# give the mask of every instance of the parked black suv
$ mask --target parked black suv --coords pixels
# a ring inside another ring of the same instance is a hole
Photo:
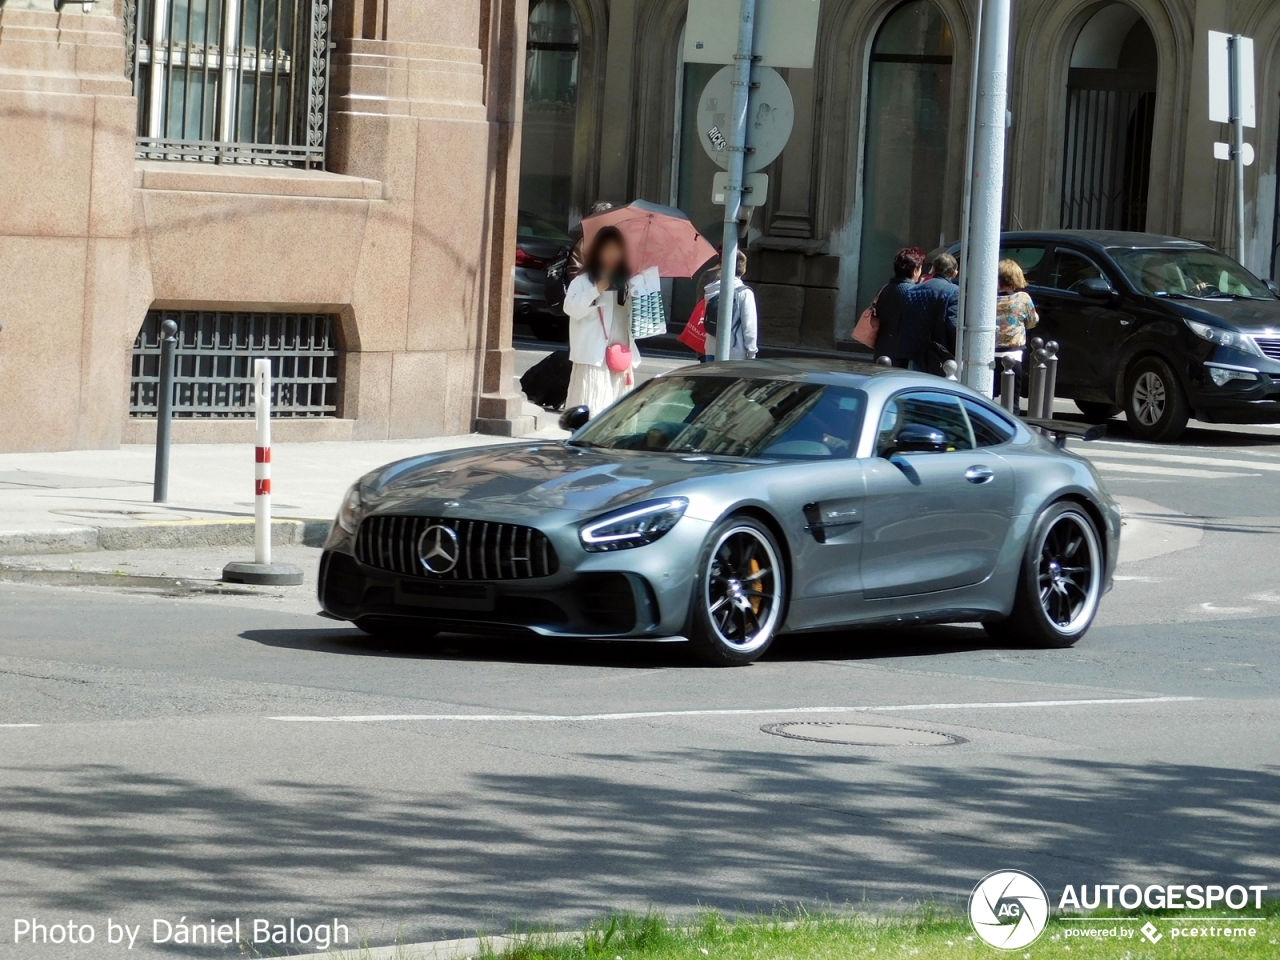
[[[1061,344],[1056,395],[1072,399],[1088,417],[1101,421],[1124,409],[1133,435],[1147,440],[1173,440],[1183,431],[1189,417],[1219,423],[1280,423],[1280,302],[1273,286],[1256,278],[1238,263],[1207,246],[1187,240],[1136,233],[1080,231],[1006,233],[1002,238],[1002,255],[1021,264],[1042,321],[1032,334]]]

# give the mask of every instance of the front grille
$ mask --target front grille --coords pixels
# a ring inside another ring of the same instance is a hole
[[[1255,341],[1263,354],[1272,359],[1280,360],[1280,338],[1272,338],[1254,337]]]
[[[553,547],[546,536],[534,528],[511,524],[444,518],[393,516],[375,516],[362,521],[356,537],[356,558],[363,564],[398,574],[444,580],[515,580],[547,577],[558,571],[558,561]],[[453,531],[457,538],[457,563],[442,574],[429,571],[420,560],[419,542],[426,531],[437,525]]]

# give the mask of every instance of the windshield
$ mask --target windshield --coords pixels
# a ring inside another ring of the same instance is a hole
[[[1220,297],[1274,298],[1269,289],[1243,267],[1218,252],[1207,249],[1110,249],[1110,254],[1138,290],[1150,296],[1207,298]]]
[[[574,442],[597,447],[692,454],[798,460],[816,460],[849,457],[855,448],[864,406],[864,394],[849,388],[784,380],[719,376],[669,376],[656,379],[625,397],[588,425]]]
[[[519,211],[518,215],[517,232],[518,237],[542,239],[568,243],[571,239],[562,229],[549,222],[526,211]]]

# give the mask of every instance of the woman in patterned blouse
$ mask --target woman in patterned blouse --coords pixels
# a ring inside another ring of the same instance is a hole
[[[1023,362],[1028,330],[1038,325],[1039,317],[1031,297],[1025,292],[1026,280],[1019,263],[1011,259],[1003,259],[998,264],[999,285],[996,312],[997,316],[996,367],[997,375],[995,379],[996,395],[999,395],[1000,378],[999,373],[1003,368],[1001,358],[1008,356],[1015,360],[1014,369],[1018,394],[1022,393]]]

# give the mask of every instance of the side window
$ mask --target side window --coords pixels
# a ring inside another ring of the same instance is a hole
[[[1044,283],[1042,275],[1047,253],[1047,248],[1043,246],[1028,245],[1003,247],[999,250],[1001,259],[1011,259],[1018,263],[1030,284],[1039,285]]]
[[[1016,429],[1006,418],[983,404],[968,398],[962,398],[962,403],[971,425],[976,447],[994,446],[1008,442],[1016,435]]]
[[[1056,252],[1051,285],[1058,290],[1072,291],[1079,282],[1090,279],[1106,279],[1105,274],[1094,262],[1084,255],[1074,251],[1059,248]]]
[[[952,394],[929,392],[913,392],[897,396],[887,404],[882,415],[877,442],[877,451],[879,455],[888,448],[902,428],[908,425],[919,425],[941,431],[948,440],[948,452],[973,449],[974,445],[968,419],[958,397]]]

